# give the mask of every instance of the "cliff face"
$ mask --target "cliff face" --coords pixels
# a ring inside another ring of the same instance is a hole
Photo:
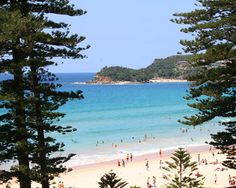
[[[103,76],[100,76],[96,75],[96,82],[99,83],[105,84],[108,83],[112,83],[113,81],[111,78]]]
[[[87,84],[111,84],[116,82],[114,81],[109,77],[96,75],[92,81],[87,82]]]
[[[188,74],[189,70],[190,70],[188,61],[187,60],[191,57],[189,56],[178,55],[176,56],[172,56],[162,59],[155,59],[153,63],[147,67],[146,68],[138,69],[139,70],[134,69],[116,66],[110,67],[104,67],[101,71],[97,73],[94,79],[95,84],[96,83],[100,83],[133,82],[148,82],[153,79],[157,78],[166,79],[185,79]]]

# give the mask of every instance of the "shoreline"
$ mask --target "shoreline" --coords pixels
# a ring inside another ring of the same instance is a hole
[[[173,152],[177,149],[181,147],[186,149],[187,147],[187,151],[192,152],[202,152],[207,150],[208,148],[209,150],[210,145],[206,144],[192,144],[194,145],[189,145],[183,146],[183,145],[167,147],[157,149],[153,150],[150,151],[150,150],[143,152],[144,153],[134,155],[134,153],[132,152],[123,152],[122,155],[125,156],[128,154],[132,153],[135,157],[138,160],[142,160],[146,158],[152,158],[152,159],[156,157],[160,150],[160,149],[164,152],[166,156],[170,157]],[[69,168],[76,169],[93,167],[99,165],[114,164],[119,159],[121,159],[121,157],[117,157],[113,159],[108,159],[104,161],[93,162],[86,164],[75,165],[71,165],[71,167],[68,163]],[[78,158],[77,160],[79,160]]]
[[[186,83],[190,82],[188,80],[174,79],[152,79],[146,82],[142,82],[128,81],[115,81],[103,82],[97,81],[81,82],[74,82],[71,84],[80,85],[133,85],[146,84],[150,84],[167,83]]]
[[[118,158],[117,159],[106,161],[90,164],[80,165],[72,167],[71,166],[72,171],[84,171],[91,170],[97,168],[111,168],[109,167],[116,168],[117,166],[117,161],[122,159]],[[151,161],[160,159],[159,152],[158,150],[157,152],[153,153],[147,153],[142,155],[134,156],[133,162],[139,163],[147,160]],[[205,145],[203,146],[193,146],[188,148],[187,151],[192,155],[201,154],[209,151],[210,146],[209,145]],[[177,148],[176,148],[165,150],[165,148],[163,148],[162,151],[163,153],[161,158],[163,159],[161,160],[166,160],[170,158],[172,154]],[[125,158],[126,154],[125,153],[123,158],[125,161]],[[105,170],[104,173],[106,173]]]
[[[172,148],[168,149],[163,148],[161,157],[159,152],[149,153],[143,155],[137,156],[133,156],[133,160],[127,162],[125,158],[126,154],[124,153],[125,167],[118,167],[117,162],[118,159],[94,164],[78,166],[74,167],[72,171],[61,175],[56,182],[63,181],[67,185],[72,185],[76,188],[91,188],[98,187],[98,183],[101,177],[106,173],[110,172],[111,170],[117,174],[118,178],[122,178],[122,181],[126,181],[128,184],[127,188],[131,186],[138,186],[142,188],[146,188],[146,182],[149,176],[150,177],[156,176],[157,180],[157,186],[160,188],[165,188],[165,184],[168,182],[163,178],[163,175],[168,173],[164,169],[160,168],[160,161],[164,167],[166,161],[170,161],[170,157],[176,148]],[[190,153],[192,160],[198,162],[198,155],[202,159],[207,159],[208,165],[200,163],[198,166],[200,174],[202,174],[205,176],[205,180],[204,187],[213,188],[221,188],[229,186],[228,179],[229,173],[232,177],[236,176],[235,170],[219,171],[215,170],[224,168],[221,163],[225,158],[225,156],[221,154],[218,154],[218,150],[214,149],[210,151],[210,145],[203,145],[187,147],[187,151]],[[145,165],[146,161],[149,161],[150,168],[147,171]],[[215,185],[214,181],[215,174],[217,174],[218,180]],[[73,183],[74,178],[78,178],[74,181]],[[218,160],[217,164],[214,163]],[[214,157],[212,154],[214,151]]]
[[[73,170],[65,173],[60,174],[60,176],[55,178],[52,182],[54,184],[49,188],[57,187],[58,182],[60,181],[64,182],[65,187],[80,188],[93,188],[98,187],[98,183],[101,177],[106,173],[110,172],[111,170],[117,174],[118,178],[122,178],[122,181],[126,181],[128,184],[127,188],[131,186],[138,186],[142,188],[146,188],[146,183],[149,176],[152,184],[152,177],[155,176],[157,181],[157,186],[160,188],[165,188],[166,183],[169,182],[162,176],[169,174],[161,167],[165,166],[165,162],[170,160],[171,155],[175,148],[169,149],[162,148],[162,155],[158,152],[145,154],[140,156],[133,156],[133,161],[125,161],[125,167],[118,167],[117,162],[118,159],[94,164],[73,167]],[[236,171],[228,168],[227,171],[220,171],[224,168],[221,163],[225,159],[225,155],[219,154],[217,150],[209,150],[210,146],[206,144],[201,146],[197,146],[187,147],[187,151],[190,152],[191,157],[192,161],[198,162],[199,155],[201,159],[207,159],[208,163],[207,165],[202,163],[198,163],[199,173],[205,175],[205,180],[204,187],[213,188],[221,188],[229,186],[228,180],[228,176],[231,175],[231,177],[236,177]],[[19,186],[13,180],[11,188],[18,188]],[[40,185],[36,183],[33,183],[32,188],[40,187]],[[147,160],[149,161],[149,169],[147,170],[145,165]],[[217,183],[214,183],[215,173],[218,178]],[[126,157],[125,153],[123,158]],[[215,163],[217,160],[217,164]]]
[[[181,79],[170,79],[161,78],[157,79],[152,79],[148,81],[151,83],[172,83],[185,82],[189,82],[187,80]]]

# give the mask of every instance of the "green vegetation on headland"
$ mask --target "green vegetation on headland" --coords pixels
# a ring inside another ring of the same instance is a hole
[[[97,73],[94,79],[95,82],[101,81],[102,82],[104,78],[105,80],[106,81],[120,81],[141,82],[148,82],[152,79],[158,78],[171,79],[178,79],[182,80],[187,78],[186,77],[192,72],[190,66],[188,62],[191,56],[189,55],[174,55],[176,56],[172,56],[162,59],[155,59],[153,63],[147,67],[146,68],[138,69],[134,69],[123,67],[117,66],[107,67],[107,66]]]

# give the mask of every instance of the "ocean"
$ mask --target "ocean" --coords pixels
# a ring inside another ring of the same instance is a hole
[[[222,127],[217,126],[217,120],[204,124],[204,126],[188,127],[177,122],[185,116],[193,115],[195,111],[187,106],[187,101],[183,99],[189,86],[189,83],[168,83],[148,84],[114,85],[88,85],[83,83],[93,78],[94,74],[82,74],[58,74],[59,79],[63,85],[62,89],[68,91],[73,90],[82,90],[85,98],[83,100],[71,101],[60,109],[67,114],[60,122],[61,125],[71,125],[79,131],[61,136],[58,138],[66,144],[65,154],[72,152],[77,154],[76,158],[70,162],[71,166],[99,162],[114,159],[121,157],[126,153],[131,153],[138,155],[159,151],[160,148],[165,149],[178,147],[180,146],[184,147],[204,145],[206,141],[211,141],[210,134],[219,131]]]
[[[63,73],[57,74],[59,81],[63,86],[60,90],[69,91],[83,90],[84,100],[76,100],[70,101],[59,110],[67,114],[58,124],[61,125],[70,125],[78,129],[76,132],[65,134],[67,135],[54,134],[57,140],[65,143],[65,151],[57,155],[72,153],[78,154],[69,162],[69,166],[82,165],[99,162],[106,161],[123,157],[127,153],[133,153],[133,155],[138,155],[160,151],[160,148],[165,149],[179,147],[184,147],[204,145],[206,141],[211,141],[210,133],[214,133],[224,128],[217,126],[218,119],[214,121],[206,123],[202,126],[192,127],[186,126],[176,122],[184,118],[182,117],[193,115],[195,111],[187,106],[187,101],[183,99],[189,86],[189,83],[173,83],[114,85],[92,85],[84,84],[84,82],[91,80],[95,74],[93,73]]]

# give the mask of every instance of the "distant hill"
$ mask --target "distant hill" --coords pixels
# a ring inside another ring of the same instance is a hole
[[[123,67],[118,66],[106,67],[102,68],[96,75],[94,81],[101,81],[101,83],[103,79],[108,82],[111,81],[120,81],[141,82],[147,82],[152,79],[158,78],[169,79],[185,79],[191,70],[188,61],[188,59],[192,56],[188,55],[174,55],[176,56],[172,56],[162,59],[155,59],[153,63],[147,67],[146,68],[138,69],[134,69]]]

